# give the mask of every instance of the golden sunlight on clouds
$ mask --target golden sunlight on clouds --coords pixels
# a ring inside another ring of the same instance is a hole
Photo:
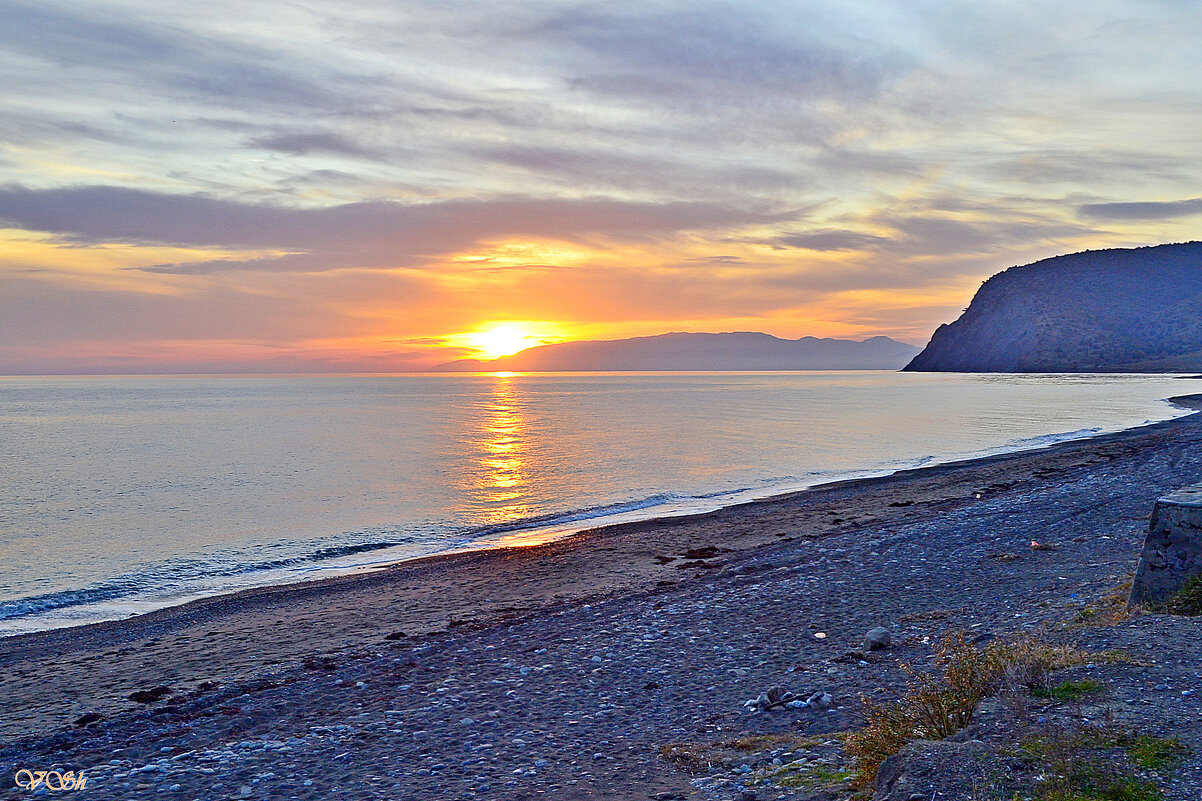
[[[159,245],[108,243],[78,245],[52,234],[0,228],[0,273],[40,274],[48,280],[68,281],[75,286],[89,286],[111,290],[128,290],[148,294],[175,294],[185,291],[196,279],[190,276],[164,275],[145,270],[156,265],[201,263],[209,261],[264,259],[286,255],[282,250],[236,250]]]
[[[448,260],[449,264],[498,268],[519,267],[541,264],[560,266],[572,266],[580,264],[597,255],[595,251],[563,242],[551,240],[536,241],[526,240],[508,240],[492,243],[456,254]]]

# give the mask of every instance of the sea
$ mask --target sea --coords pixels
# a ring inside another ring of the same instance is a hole
[[[1161,421],[1188,413],[1164,399],[1189,392],[1199,383],[1161,375],[980,375],[859,372],[472,374],[241,376],[0,377],[0,636],[118,618],[244,588],[356,572],[431,554],[543,542],[600,524],[701,512],[847,478],[886,475],[896,470],[1034,448]]]

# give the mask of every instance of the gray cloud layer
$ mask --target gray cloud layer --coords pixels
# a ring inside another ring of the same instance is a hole
[[[198,265],[161,265],[152,272],[207,273],[223,269],[288,269],[315,270],[354,267],[392,267],[410,264],[415,259],[455,251],[487,239],[524,235],[567,240],[592,235],[638,240],[693,229],[780,220],[781,214],[725,207],[712,203],[646,203],[599,199],[528,199],[458,200],[409,205],[385,201],[366,202],[321,208],[294,208],[265,204],[253,204],[196,195],[184,196],[105,186],[37,190],[12,186],[0,188],[0,221],[9,226],[57,234],[79,243],[152,243],[191,247],[306,250],[305,255],[276,260],[206,262]]]
[[[1148,202],[1123,202],[1088,204],[1079,207],[1081,214],[1088,218],[1103,220],[1163,220],[1202,213],[1202,197],[1184,200]]]
[[[121,301],[147,320],[161,318],[142,304],[172,309],[163,322],[198,313],[251,337],[264,332],[235,320],[261,304],[276,331],[321,335],[287,308],[308,308],[302,279],[325,280],[341,268],[440,270],[439,258],[492,240],[523,236],[650,253],[647,262],[610,273],[582,264],[571,288],[558,264],[527,265],[567,316],[587,313],[595,296],[626,320],[791,310],[848,289],[944,294],[1014,263],[1069,250],[1195,238],[1202,171],[1202,89],[1193,78],[1201,66],[1202,15],[1188,3],[1097,0],[1086,6],[1023,0],[1000,4],[947,0],[650,0],[644,3],[560,0],[351,3],[340,0],[184,3],[180,0],[9,0],[0,6],[0,221],[75,246],[122,242],[214,249],[229,257],[119,271],[122,293],[144,281],[162,291],[226,282],[227,295],[185,302],[159,294]],[[97,291],[22,273],[22,309],[54,311],[20,317],[29,327],[61,315],[134,339],[138,332],[102,324]],[[932,328],[961,302],[922,310],[847,310],[845,319],[887,334]],[[420,311],[409,292],[397,294],[396,318]],[[0,277],[32,269],[22,259],[0,259]]]

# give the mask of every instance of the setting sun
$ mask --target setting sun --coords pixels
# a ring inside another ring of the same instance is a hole
[[[468,344],[479,351],[483,357],[491,359],[514,354],[525,349],[542,343],[528,329],[517,323],[498,323],[465,337]]]

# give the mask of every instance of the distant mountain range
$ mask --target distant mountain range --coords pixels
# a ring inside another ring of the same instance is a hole
[[[960,318],[936,329],[927,347],[910,362],[905,370],[968,372],[1202,372],[1202,243],[1193,242],[1140,248],[1090,251],[1056,257],[1009,269],[986,280]]]
[[[512,371],[517,372],[590,371],[654,371],[900,369],[920,350],[916,347],[881,335],[861,341],[808,337],[791,341],[755,331],[729,333],[676,333],[608,341],[576,341],[533,347],[513,355],[492,360],[463,359],[433,367],[434,372]]]

